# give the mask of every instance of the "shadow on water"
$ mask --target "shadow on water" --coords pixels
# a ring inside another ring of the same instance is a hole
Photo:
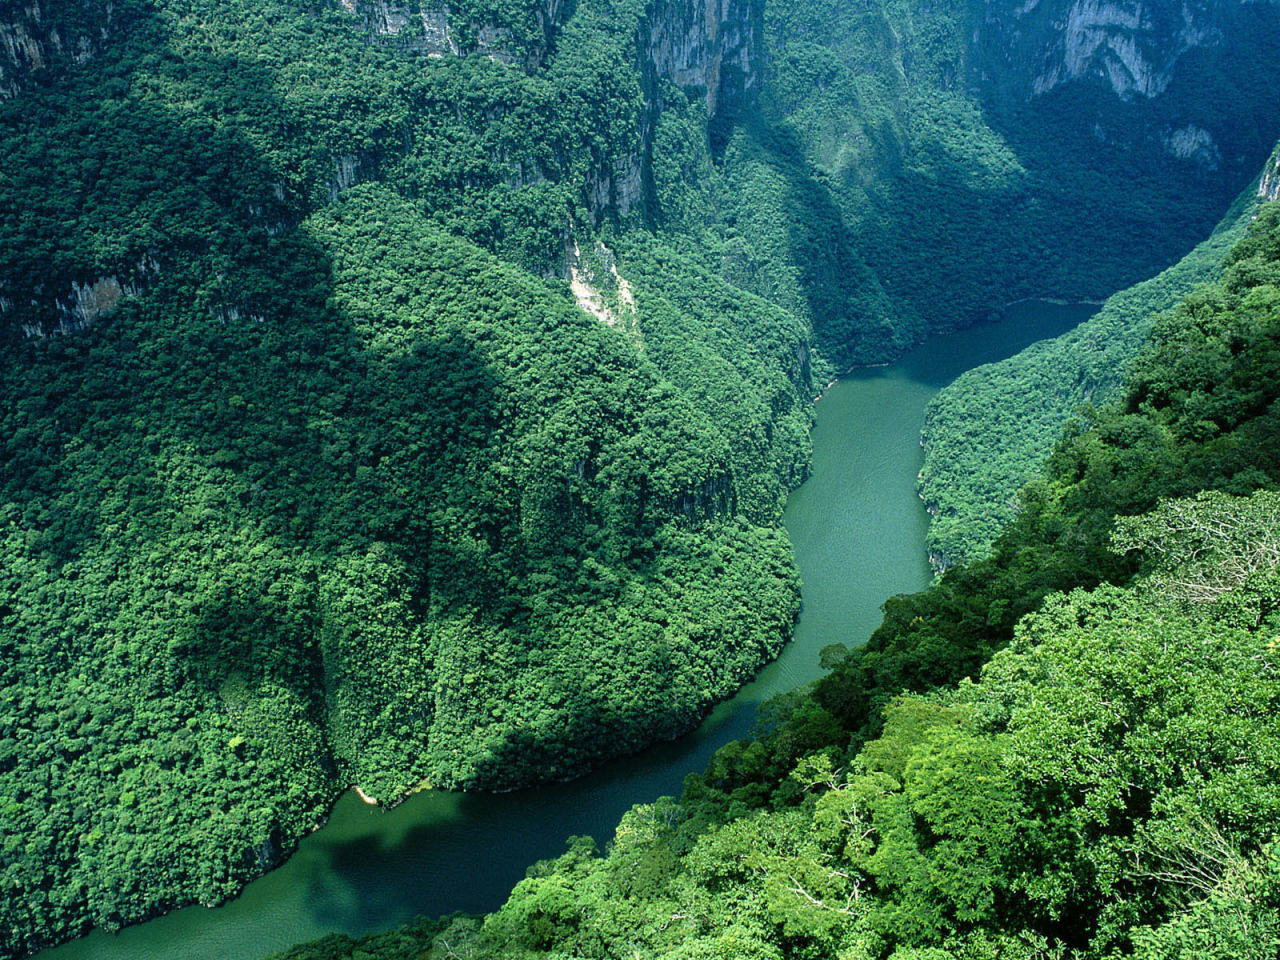
[[[1064,332],[1093,312],[1089,307],[1028,303],[1010,307],[999,321],[934,339],[891,366],[860,370],[836,384],[821,399],[814,433],[814,470],[811,479],[791,495],[784,521],[793,541],[804,582],[805,607],[792,644],[733,699],[718,706],[695,732],[605,765],[576,781],[498,795],[422,792],[388,813],[362,803],[352,792],[339,799],[326,826],[305,839],[287,863],[249,886],[240,897],[219,909],[187,908],[113,935],[98,933],[39,955],[44,960],[254,960],[269,952],[334,931],[356,935],[400,923],[418,914],[487,911],[499,905],[533,862],[562,853],[569,835],[591,835],[603,846],[629,806],[679,792],[685,773],[703,768],[718,746],[749,733],[760,702],[819,676],[818,652],[829,643],[862,644],[879,622],[881,604],[891,595],[923,589],[931,579],[922,544],[928,519],[914,489],[922,458],[918,437],[925,407],[941,385],[975,365],[1004,358],[1040,338]]]
[[[1035,342],[1061,335],[1096,313],[1098,306],[1093,304],[1055,304],[1042,301],[1022,301],[1008,306],[995,317],[940,338],[935,342],[946,345],[941,349],[931,349],[931,343],[908,354],[893,366],[915,383],[939,390],[970,369],[1012,356]]]

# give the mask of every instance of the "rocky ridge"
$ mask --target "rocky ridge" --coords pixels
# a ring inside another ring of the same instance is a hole
[[[1221,44],[1226,35],[1222,27],[1224,20],[1236,18],[1234,8],[1244,4],[1210,0],[1186,0],[1178,5],[1138,0],[995,0],[987,4],[981,42],[990,58],[1005,64],[1030,65],[1031,70],[1022,69],[1016,82],[1025,96],[1042,96],[1067,83],[1079,80],[1103,84],[1120,98],[1153,97],[1167,90],[1180,58],[1193,49]]]

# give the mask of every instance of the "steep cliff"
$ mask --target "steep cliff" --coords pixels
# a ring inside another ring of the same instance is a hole
[[[1280,149],[1271,158],[1264,169],[1259,182],[1258,195],[1262,201],[1272,201],[1280,199]]]
[[[0,99],[16,96],[33,78],[48,74],[69,63],[79,64],[89,61],[113,35],[119,26],[112,3],[97,4],[85,2],[59,3],[48,0],[25,0],[0,6]]]
[[[552,50],[557,32],[573,8],[573,3],[562,0],[536,0],[500,10],[489,5],[465,2],[442,3],[431,0],[410,0],[398,3],[393,0],[339,0],[348,13],[358,15],[369,38],[378,44],[429,57],[457,56],[477,53],[508,65],[520,65],[531,71],[541,67]]]
[[[1085,79],[1105,86],[1120,97],[1155,96],[1167,90],[1180,57],[1193,49],[1220,45],[1228,34],[1226,20],[1235,20],[1243,3],[1218,0],[1189,0],[1176,5],[1145,0],[1032,0],[1015,4],[1007,1],[987,3],[982,38],[985,51],[992,61],[987,68],[1007,74],[1002,79],[1028,95],[1039,96],[1073,80]]]
[[[1022,509],[1018,491],[1034,477],[1067,423],[1084,405],[1108,403],[1117,393],[1158,317],[1199,285],[1218,279],[1224,258],[1245,233],[1263,201],[1280,198],[1280,154],[1273,154],[1258,182],[1243,191],[1215,231],[1182,260],[1159,275],[1111,296],[1096,315],[1056,339],[1043,341],[1006,360],[970,370],[945,387],[929,405],[921,441],[926,451],[918,489],[932,516],[928,538],[930,559],[938,570],[983,558],[1001,531]]]
[[[1258,68],[1251,52],[1276,41],[1280,28],[1276,4],[1234,0],[1183,0],[1178,4],[1136,0],[990,0],[974,30],[969,59],[970,85],[1007,109],[1021,103],[1058,96],[1104,141],[1123,143],[1153,142],[1173,157],[1213,169],[1234,158],[1242,135],[1239,110],[1251,99],[1239,96],[1241,70]],[[1131,108],[1122,112],[1096,94],[1100,91]],[[1178,109],[1149,104],[1167,95]],[[1079,87],[1096,92],[1080,95]]]
[[[723,131],[724,126],[743,115],[753,102],[761,81],[763,56],[762,35],[763,1],[759,0],[656,0],[647,10],[641,29],[640,50],[644,68],[689,92],[703,92],[708,116],[715,131]]]
[[[220,903],[292,848],[350,783],[389,803],[423,780],[439,787],[500,788],[579,773],[601,759],[683,732],[751,675],[786,642],[799,603],[792,558],[779,522],[787,492],[806,472],[813,391],[805,320],[741,291],[660,235],[635,227],[653,154],[676,165],[707,156],[707,116],[733,122],[759,82],[751,7],[616,0],[465,2],[430,7],[408,0],[114,0],[106,39],[83,64],[65,54],[81,0],[45,0],[24,9],[0,5],[16,93],[0,106],[0,381],[0,746],[0,805],[23,850],[0,856],[0,888],[29,892],[0,900],[0,957],[20,954],[96,926],[114,927],[187,902]],[[44,748],[53,705],[86,703],[76,747],[56,756]],[[654,124],[680,110],[688,136],[653,144]]]
[[[643,6],[637,36],[636,63],[650,82],[658,77],[705,99],[708,118],[721,123],[732,121],[749,107],[762,79],[763,53],[761,31],[763,0],[653,0]],[[430,57],[456,56],[477,53],[507,64],[519,64],[532,71],[542,67],[554,47],[556,35],[576,5],[568,0],[535,0],[500,13],[483,4],[374,0],[339,0],[346,12],[360,16],[365,30],[373,41]],[[619,19],[628,14],[620,9]]]
[[[762,33],[763,0],[656,0],[645,5],[637,26],[635,56],[644,97],[638,136],[631,148],[601,159],[588,178],[588,200],[597,222],[610,213],[624,218],[636,211],[651,221],[655,208],[652,171],[654,136],[664,107],[663,82],[675,85],[692,99],[706,105],[707,131],[713,152],[720,153],[735,123],[753,107],[763,78],[764,53]]]
[[[779,517],[807,467],[814,377],[830,368],[809,338],[864,363],[1010,296],[1097,290],[1114,278],[1087,261],[1120,260],[1130,274],[1166,257],[1216,202],[1199,189],[1243,164],[1273,117],[1275,46],[1264,29],[1275,8],[1195,7],[1188,26],[1115,10],[1040,2],[767,0],[723,0],[153,0],[21,0],[0,5],[0,210],[0,289],[0,748],[0,805],[22,844],[0,860],[0,915],[0,951],[19,952],[95,925],[112,926],[188,901],[221,902],[293,845],[350,782],[385,801],[426,780],[438,786],[503,787],[577,773],[599,759],[684,730],[778,650],[793,622],[799,591]],[[1232,49],[1220,88],[1197,84]]]

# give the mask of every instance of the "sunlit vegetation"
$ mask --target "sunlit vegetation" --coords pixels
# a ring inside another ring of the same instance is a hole
[[[328,0],[118,0],[106,6],[43,0],[48,26],[96,31],[92,57],[51,55],[0,113],[0,856],[0,952],[16,955],[96,926],[111,928],[186,902],[220,903],[285,855],[350,784],[389,804],[418,785],[493,790],[575,775],[603,759],[685,731],[782,648],[799,608],[798,577],[780,518],[786,495],[808,471],[811,398],[841,365],[880,360],[1011,295],[1095,293],[1167,265],[1205,231],[1236,184],[1187,167],[1157,178],[1122,149],[1071,148],[1085,105],[1056,103],[1028,120],[956,92],[963,17],[909,2],[865,19],[791,0],[766,7],[764,57],[777,71],[735,118],[707,117],[705,89],[679,89],[640,64],[636,37],[652,8],[639,1],[468,0],[451,5],[457,55],[424,56],[421,17],[395,35],[371,31],[362,11]],[[790,746],[745,788],[757,800],[805,793],[788,774],[802,754],[880,735],[881,709],[893,696],[971,676],[1048,592],[1127,575],[1133,564],[1106,551],[1103,519],[1207,486],[1241,493],[1272,467],[1250,461],[1246,403],[1196,407],[1193,430],[1156,418],[1135,444],[1172,430],[1137,481],[1088,472],[1088,486],[1038,491],[988,566],[959,573],[926,599],[892,601],[881,637],[777,718]],[[1102,420],[1056,453],[1059,473],[1123,458],[1104,438],[1138,428]],[[1138,370],[1135,418],[1181,396],[1155,360]],[[597,289],[603,320],[580,307],[569,284],[571,247]],[[1195,315],[1236,316],[1239,297],[1226,286]],[[1265,91],[1271,59],[1242,60],[1252,85]],[[1055,553],[1063,524],[1087,528],[1068,555]],[[534,946],[560,937],[559,920],[535,923]],[[1242,138],[1229,157],[1246,165],[1259,144]],[[628,199],[610,179],[638,164]],[[1187,349],[1211,350],[1219,331],[1211,325]],[[710,799],[688,824],[724,819]],[[1110,206],[1109,218],[1087,216],[1081,198]],[[1219,483],[1218,456],[1240,468]],[[598,869],[581,848],[571,869]],[[1245,355],[1266,331],[1242,332]]]
[[[933,513],[928,536],[928,552],[940,569],[984,557],[1005,524],[1018,512],[1018,490],[1037,473],[1062,427],[1080,407],[1111,401],[1123,387],[1129,366],[1144,344],[1158,316],[1170,310],[1197,285],[1219,277],[1224,257],[1241,237],[1257,210],[1256,186],[1251,183],[1210,237],[1174,266],[1109,298],[1095,316],[1059,338],[1038,344],[1009,359],[970,370],[942,390],[928,407],[923,433],[927,447],[919,491]]]
[[[688,778],[682,796],[633,807],[604,851],[578,839],[561,858],[535,865],[502,908],[486,917],[448,917],[406,948],[387,941],[327,941],[288,952],[289,959],[368,957],[827,957],[902,960],[1273,957],[1280,939],[1280,862],[1275,844],[1280,805],[1280,748],[1274,716],[1280,705],[1280,492],[1280,205],[1271,203],[1227,257],[1220,282],[1197,290],[1157,324],[1119,398],[1067,432],[988,559],[950,571],[927,593],[891,600],[884,624],[868,645],[839,657],[825,679],[770,704],[754,737],[722,748],[705,772]]]
[[[5,951],[194,900],[217,904],[283,856],[350,783],[386,803],[418,785],[495,789],[581,773],[598,760],[683,732],[780,649],[799,607],[794,561],[777,522],[786,493],[807,471],[812,369],[804,323],[641,236],[627,245],[635,314],[613,328],[578,308],[563,280],[544,276],[576,220],[590,222],[577,194],[597,145],[634,135],[635,77],[596,37],[609,25],[587,9],[559,39],[560,60],[535,77],[480,57],[424,63],[368,43],[341,12],[245,3],[223,12],[177,3],[120,7],[123,36],[91,70],[72,70],[3,107],[12,155],[0,186],[24,216],[3,219],[7,290],[18,302],[0,359],[0,641],[3,645],[0,789],[5,817],[0,927]],[[52,330],[66,314],[45,291],[112,275],[129,289],[113,311],[65,334],[27,337],[20,324]],[[564,166],[556,178],[510,189],[510,159],[531,149]],[[634,96],[613,98],[608,76]]]

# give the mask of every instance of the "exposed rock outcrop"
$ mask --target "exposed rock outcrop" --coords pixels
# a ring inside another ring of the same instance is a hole
[[[377,169],[377,158],[367,151],[358,153],[344,153],[334,157],[334,172],[327,184],[328,199],[331,201],[350,188],[358,183],[373,179]]]
[[[696,489],[688,491],[681,495],[676,506],[678,512],[688,520],[698,522],[731,513],[735,508],[735,498],[732,480],[729,476],[723,475],[705,481]]]
[[[1259,186],[1259,197],[1266,201],[1280,200],[1280,152],[1276,152],[1271,158],[1264,169]]]
[[[110,314],[124,295],[137,295],[140,288],[134,283],[122,283],[115,275],[101,277],[81,283],[73,280],[69,294],[55,299],[56,319],[47,322],[39,319],[21,323],[21,328],[27,337],[42,337],[55,333],[66,333],[86,327],[101,316]],[[10,298],[0,298],[0,316],[12,310],[14,305]]]
[[[1221,162],[1221,155],[1213,135],[1202,127],[1193,124],[1189,124],[1174,130],[1165,132],[1162,141],[1168,153],[1180,159],[1195,161],[1207,169],[1216,170]]]
[[[1084,80],[1105,85],[1120,98],[1153,97],[1163,92],[1172,80],[1180,57],[1196,48],[1221,44],[1226,36],[1223,24],[1234,20],[1235,9],[1244,5],[1243,0],[1184,0],[1177,4],[1155,0],[988,0],[981,41],[989,77],[1003,66],[1015,67],[1013,81],[1027,96],[1041,96],[1068,82]]]
[[[68,3],[50,10],[48,0],[27,0],[0,5],[0,98],[10,98],[17,95],[31,79],[66,64],[80,64],[89,61],[115,33],[117,25],[112,2],[94,4],[86,2]]]
[[[659,80],[669,81],[705,101],[713,142],[753,105],[763,74],[763,0],[653,0],[638,24],[635,53],[646,95],[646,105],[636,143],[611,156],[601,156],[585,183],[586,202],[598,221],[608,213],[624,217],[644,208],[648,158],[657,118],[662,108]],[[504,63],[533,71],[542,66],[570,6],[563,0],[545,0],[532,9],[533,23],[469,22],[447,4],[416,2],[412,0],[339,0],[348,13],[360,17],[369,40],[429,57],[459,56],[477,52]],[[369,165],[351,157],[340,157],[328,191],[332,199],[363,176]],[[535,181],[542,176],[540,169],[529,170]]]
[[[565,14],[565,3],[561,0],[545,0],[532,11],[533,23],[522,24],[521,35],[535,38],[517,42],[514,24],[493,22],[470,22],[446,3],[385,0],[340,0],[346,11],[361,16],[365,32],[371,40],[427,57],[446,57],[478,52],[493,60],[534,70],[541,66],[550,51]]]
[[[667,81],[705,102],[713,150],[725,140],[734,123],[753,107],[763,74],[762,0],[654,0],[638,26],[637,52],[646,101],[641,123],[639,149],[601,162],[587,183],[588,204],[598,219],[608,210],[624,218],[644,205],[653,134],[663,107],[660,80]]]
[[[363,0],[357,5],[356,0],[342,0],[343,5],[350,13],[358,13],[362,16],[365,29],[370,36],[384,42],[391,42],[414,53],[436,57],[458,55],[460,51],[449,26],[449,9],[447,5],[432,7],[423,6],[417,9],[383,0]]]
[[[641,27],[640,48],[643,65],[657,76],[666,79],[689,92],[703,92],[709,117],[714,122],[737,118],[752,104],[761,79],[763,54],[762,35],[763,4],[757,0],[655,0]]]
[[[571,289],[579,306],[585,311],[607,325],[627,329],[634,325],[636,312],[635,300],[629,283],[618,272],[613,252],[597,240],[586,257],[575,240],[569,238],[566,242],[565,263]]]
[[[1280,30],[1280,4],[1234,0],[985,0],[968,40],[964,66],[970,91],[981,96],[987,106],[1013,121],[1030,104],[1065,123],[1074,118],[1080,132],[1091,130],[1094,137],[1109,146],[1150,156],[1159,153],[1205,172],[1240,178],[1248,176],[1271,132],[1261,132],[1258,120],[1271,104],[1251,99],[1272,67],[1266,45]],[[1240,97],[1223,94],[1232,88],[1243,91]]]
[[[0,319],[15,312],[18,326],[24,336],[39,338],[56,334],[66,334],[89,326],[100,318],[108,316],[116,309],[121,299],[127,296],[138,296],[159,276],[161,268],[154,255],[147,254],[131,269],[83,280],[73,280],[63,293],[50,295],[44,285],[24,295],[11,291],[7,284],[0,280]]]
[[[630,152],[616,159],[602,161],[595,171],[590,174],[587,183],[587,198],[588,206],[598,219],[607,211],[612,210],[622,217],[626,217],[641,206],[644,195],[644,166],[651,137],[652,121],[646,119],[641,137],[645,155],[638,152]]]

